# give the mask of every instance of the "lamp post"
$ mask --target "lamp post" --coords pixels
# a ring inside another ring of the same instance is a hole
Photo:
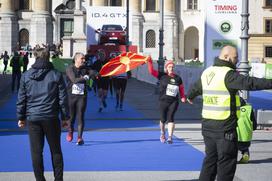
[[[126,7],[127,5],[126,10],[127,17],[126,22],[126,52],[129,52],[129,0],[126,1]]]
[[[160,0],[160,20],[159,37],[159,51],[158,66],[159,76],[158,78],[160,79],[164,71],[164,62],[163,51],[164,41],[163,43],[164,35],[163,36],[164,28],[163,30],[164,22],[164,0]]]
[[[241,37],[240,35],[241,43],[241,59],[240,64],[238,68],[242,75],[248,75],[250,68],[248,58],[248,41],[249,37],[248,33],[249,27],[249,21],[248,19],[249,15],[248,11],[249,7],[249,1],[247,0],[242,0],[242,11],[241,15],[242,19],[241,28]],[[247,101],[249,97],[248,91],[242,90],[241,96],[247,103]]]

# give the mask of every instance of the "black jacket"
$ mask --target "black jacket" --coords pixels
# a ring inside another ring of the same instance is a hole
[[[239,74],[235,69],[235,67],[232,63],[216,58],[213,66],[224,66],[229,67],[233,69],[228,72],[225,77],[225,84],[231,96],[231,115],[225,121],[221,121],[206,119],[203,120],[202,127],[202,134],[208,136],[222,136],[226,132],[232,131],[236,129],[237,123],[236,109],[235,96],[238,90],[253,90],[272,89],[272,80],[267,80],[269,79],[251,77]],[[187,98],[191,100],[200,95],[202,95],[202,84],[200,78],[191,88],[188,93]]]
[[[22,75],[20,85],[17,102],[17,117],[19,120],[36,121],[49,120],[58,119],[59,113],[61,113],[61,119],[66,121],[69,117],[68,106],[67,93],[63,77],[60,72],[53,69],[53,66],[50,62],[42,60],[36,60],[32,67]]]

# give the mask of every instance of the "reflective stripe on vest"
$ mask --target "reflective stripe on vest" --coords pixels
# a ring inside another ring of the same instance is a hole
[[[230,102],[231,100],[229,92],[226,87],[224,79],[228,71],[232,70],[231,68],[227,67],[219,67],[213,66],[208,68],[203,72],[203,73],[201,77],[203,93],[203,102],[202,117],[206,119],[223,120],[227,119],[230,115],[231,110],[230,106]],[[237,113],[239,116],[240,104],[240,99],[237,93],[236,97]]]
[[[241,107],[240,112],[240,116],[237,123],[237,129],[238,141],[243,142],[247,142],[252,140],[253,127],[253,123],[251,119],[252,106],[248,104],[246,105]]]

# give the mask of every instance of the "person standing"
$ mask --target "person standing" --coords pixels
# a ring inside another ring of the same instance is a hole
[[[27,52],[26,52],[23,57],[23,73],[26,71],[29,63],[29,58],[28,57],[29,53]]]
[[[97,73],[91,69],[85,66],[85,57],[83,53],[77,53],[75,54],[74,59],[74,64],[70,65],[66,70],[67,79],[68,85],[69,105],[70,111],[70,117],[71,123],[66,139],[70,143],[73,139],[73,134],[74,130],[75,118],[77,115],[78,127],[78,132],[77,145],[83,145],[84,143],[83,137],[84,125],[85,125],[84,116],[87,104],[87,89],[88,85],[87,84],[90,77],[94,77],[98,74]]]
[[[3,59],[4,68],[3,73],[4,74],[6,74],[7,67],[9,58],[8,52],[6,50],[2,56],[1,54],[1,59]]]
[[[238,163],[248,163],[250,158],[250,155],[249,148],[251,144],[252,136],[254,130],[256,130],[257,126],[257,121],[256,121],[253,109],[251,105],[247,103],[240,97],[241,105],[239,118],[237,122],[237,127],[238,145],[238,149],[242,154],[242,156]]]
[[[193,104],[192,100],[201,94],[203,98],[203,104],[202,115],[203,119],[202,124],[202,134],[204,138],[205,152],[206,153],[199,178],[200,181],[214,181],[217,175],[217,180],[224,181],[228,181],[233,180],[235,173],[238,153],[237,142],[237,134],[236,130],[238,118],[240,114],[240,100],[238,92],[240,90],[251,90],[272,89],[272,80],[260,79],[239,74],[235,69],[238,61],[238,56],[237,49],[232,46],[224,46],[221,51],[219,57],[215,59],[214,65],[205,69],[200,78],[191,88],[188,93],[187,97],[188,103]]]
[[[18,90],[20,85],[21,71],[20,57],[17,51],[16,53],[15,51],[14,55],[11,60],[10,65],[12,68],[12,92],[14,92],[15,87],[15,83],[17,79],[17,90]]]
[[[29,70],[22,75],[17,102],[17,110],[18,126],[23,129],[28,123],[28,128],[33,169],[35,177],[37,181],[45,181],[44,173],[43,156],[44,140],[46,136],[50,149],[55,180],[62,181],[63,179],[63,157],[61,147],[61,125],[59,119],[59,113],[61,114],[62,126],[66,128],[69,124],[69,113],[67,95],[64,79],[60,72],[53,69],[53,65],[49,61],[49,52],[42,48],[38,48],[35,52],[36,61]]]
[[[168,142],[166,143],[171,144],[173,143],[173,139],[172,139],[174,131],[175,125],[174,120],[174,116],[178,108],[179,102],[179,98],[182,100],[180,101],[184,103],[186,102],[186,98],[184,92],[184,88],[183,84],[182,79],[179,75],[175,74],[174,71],[175,64],[170,60],[166,61],[164,68],[165,72],[159,79],[160,83],[159,91],[160,113],[160,131],[161,129],[160,141],[163,143]],[[157,78],[159,78],[159,74],[158,71],[154,70],[152,62],[152,59],[150,58],[147,63],[148,65],[148,70],[150,74]],[[168,123],[168,138],[166,142],[165,131],[165,125],[167,121]]]

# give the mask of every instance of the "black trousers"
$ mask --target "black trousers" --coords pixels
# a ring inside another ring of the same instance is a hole
[[[15,80],[17,83],[17,90],[18,90],[20,85],[21,71],[12,71],[12,91],[14,91],[15,87]]]
[[[43,155],[43,151],[45,139],[44,138],[46,137],[50,149],[52,162],[54,173],[55,181],[62,181],[63,179],[63,158],[60,141],[61,137],[61,129],[59,120],[55,119],[57,120],[37,121],[29,121],[28,124],[29,131],[29,135],[31,150],[32,163],[35,177],[37,181],[45,181],[44,172]]]
[[[216,138],[205,136],[204,135],[205,151],[206,155],[203,161],[202,169],[200,175],[199,180],[202,181],[214,181],[217,174],[217,181],[232,181],[234,177],[236,169],[237,157],[238,151],[237,142],[237,138],[232,136],[231,139],[221,138]]]
[[[70,113],[71,127],[71,131],[74,131],[75,118],[77,118],[78,124],[78,137],[82,138],[84,127],[85,125],[84,116],[87,104],[87,97],[83,96],[77,96],[69,95],[69,105]]]

